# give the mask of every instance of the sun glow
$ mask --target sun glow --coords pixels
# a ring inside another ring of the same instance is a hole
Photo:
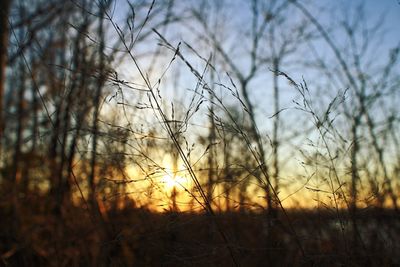
[[[180,176],[175,176],[171,174],[165,174],[160,182],[164,185],[165,189],[170,191],[174,189],[177,190],[185,190],[183,189],[187,188],[188,184],[187,178]]]

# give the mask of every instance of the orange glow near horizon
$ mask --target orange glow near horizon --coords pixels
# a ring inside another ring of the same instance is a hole
[[[135,192],[127,196],[138,204],[138,207],[145,207],[157,212],[162,212],[168,210],[172,210],[173,206],[179,211],[184,212],[188,211],[201,212],[202,208],[198,201],[202,203],[204,202],[199,195],[193,188],[193,182],[182,164],[179,169],[173,172],[170,156],[164,156],[160,167],[160,171],[146,178],[134,166],[127,166],[127,172],[130,177],[135,177],[139,182],[126,185],[130,192]],[[314,187],[313,184],[304,184],[300,181],[296,182],[294,181],[289,188],[282,188],[279,193],[279,197],[282,202],[283,207],[287,209],[316,209],[324,207],[334,207],[335,205],[332,195],[327,188],[321,187]],[[239,187],[232,187],[229,197],[229,206],[231,211],[237,210],[241,207],[255,211],[257,210],[262,211],[266,206],[264,192],[253,182],[247,189],[247,198],[244,203],[239,203]],[[227,207],[224,183],[220,183],[213,186],[213,196],[212,207],[217,211],[225,211]],[[364,195],[360,192],[358,204],[360,208],[366,206],[365,200],[368,193],[364,191]],[[346,204],[344,199],[338,197],[338,207],[345,208]],[[197,173],[199,180],[204,182],[206,177],[203,176],[201,171]],[[390,207],[390,203],[384,203],[384,207]],[[203,182],[203,189],[207,188]],[[288,174],[286,177],[295,177]],[[139,193],[150,191],[152,193]],[[196,201],[193,195],[197,197]]]

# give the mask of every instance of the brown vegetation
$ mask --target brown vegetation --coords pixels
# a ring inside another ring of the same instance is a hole
[[[400,225],[398,206],[400,158],[399,75],[400,39],[389,31],[388,43],[382,42],[388,23],[372,14],[370,5],[361,1],[321,7],[316,3],[294,0],[206,1],[145,0],[141,1],[89,0],[9,0],[0,3],[0,265],[9,266],[382,266],[400,265],[399,251]]]

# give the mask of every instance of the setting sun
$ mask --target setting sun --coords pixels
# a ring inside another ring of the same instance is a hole
[[[164,185],[165,189],[169,191],[175,188],[177,190],[182,190],[187,189],[187,187],[188,183],[187,178],[180,176],[175,176],[171,174],[167,174],[162,178],[161,183]]]

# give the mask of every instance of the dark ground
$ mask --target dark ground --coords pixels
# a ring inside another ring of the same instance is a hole
[[[356,232],[353,231],[353,221],[347,212],[338,213],[333,210],[288,210],[291,225],[297,234],[292,231],[288,222],[281,213],[269,225],[266,214],[243,212],[236,212],[217,214],[214,218],[204,214],[190,213],[155,213],[145,209],[127,208],[120,210],[109,211],[101,216],[91,215],[84,208],[71,206],[57,214],[46,210],[46,199],[38,197],[31,199],[21,206],[17,216],[13,213],[9,203],[1,203],[0,212],[0,249],[1,257],[0,266],[234,266],[232,254],[239,266],[400,266],[400,218],[398,213],[390,210],[367,209],[358,211],[356,222]],[[221,235],[221,230],[226,237],[226,242]],[[303,250],[303,254],[298,243],[300,243]]]

